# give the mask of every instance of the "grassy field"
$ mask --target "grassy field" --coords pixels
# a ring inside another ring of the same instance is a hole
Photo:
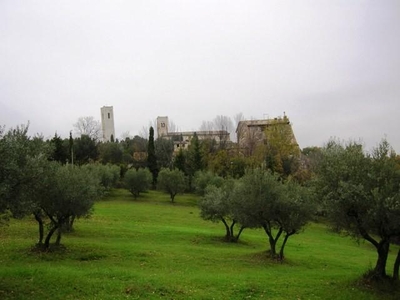
[[[76,221],[76,231],[63,237],[64,250],[52,253],[39,253],[31,250],[37,238],[37,226],[31,217],[21,221],[12,220],[9,226],[0,228],[0,299],[399,299],[400,295],[393,292],[377,293],[358,281],[364,272],[375,264],[376,253],[368,243],[357,244],[354,240],[332,233],[322,224],[310,224],[304,232],[289,239],[286,251],[286,260],[283,264],[266,259],[267,241],[265,234],[260,230],[244,230],[240,243],[232,244],[223,242],[221,238],[224,233],[223,225],[204,221],[200,218],[195,195],[176,196],[176,204],[171,204],[167,195],[156,192],[147,193],[136,200],[124,190],[115,190],[110,196],[95,205],[95,209],[91,218]],[[388,262],[389,272],[393,265],[394,255],[392,252]]]

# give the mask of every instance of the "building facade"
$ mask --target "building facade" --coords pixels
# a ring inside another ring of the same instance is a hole
[[[101,114],[102,134],[102,138],[104,142],[108,142],[116,140],[115,139],[115,134],[114,119],[113,106],[105,106],[101,107]]]
[[[267,137],[266,133],[268,129],[276,128],[280,131],[285,133],[293,146],[299,150],[299,147],[293,131],[292,126],[290,122],[288,117],[284,114],[284,116],[271,119],[253,120],[245,120],[239,122],[236,130],[237,138],[237,143],[239,148],[242,153],[248,156],[253,155],[258,145],[268,143]]]
[[[196,131],[174,132],[169,132],[168,128],[168,118],[167,116],[157,117],[157,138],[164,138],[172,140],[174,143],[174,151],[176,152],[182,149],[187,149],[189,146],[192,138],[196,134],[199,140],[204,140],[208,139],[213,140],[218,144],[223,143],[230,143],[230,134],[226,130],[212,131]]]

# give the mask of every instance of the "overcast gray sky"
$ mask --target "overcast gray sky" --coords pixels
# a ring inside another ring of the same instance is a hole
[[[56,131],[64,138],[80,116],[93,116],[100,121],[100,106],[114,105],[116,136],[128,131],[134,136],[158,116],[168,115],[181,130],[197,130],[203,121],[210,121],[217,115],[233,116],[241,111],[247,119],[282,116],[285,111],[291,121],[300,147],[321,146],[332,137],[343,139],[362,139],[368,148],[374,146],[385,136],[399,154],[400,147],[400,1],[296,0],[290,1],[214,0],[72,1],[57,1],[1,0],[0,5],[0,124],[10,127],[30,121],[30,134],[41,133],[46,137],[52,137]]]

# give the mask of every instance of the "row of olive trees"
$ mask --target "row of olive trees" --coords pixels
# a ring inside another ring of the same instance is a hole
[[[400,239],[400,158],[385,140],[369,153],[364,150],[361,144],[353,142],[345,144],[332,139],[324,148],[317,149],[312,168],[311,189],[307,189],[291,180],[282,180],[271,173],[259,170],[248,171],[240,180],[225,180],[208,172],[197,173],[195,180],[196,191],[204,197],[200,200],[201,215],[205,220],[220,221],[225,225],[227,239],[235,242],[244,228],[262,227],[268,237],[272,255],[283,259],[283,250],[288,238],[299,231],[311,217],[313,213],[319,213],[327,217],[333,229],[339,232],[345,232],[357,239],[368,241],[377,250],[377,261],[369,276],[374,279],[387,278],[386,265],[391,244],[398,244]],[[393,268],[393,279],[399,279],[400,255],[399,249]],[[276,255],[276,242],[283,236],[281,251]],[[236,236],[233,230],[236,224],[241,226]]]
[[[261,169],[247,170],[243,177],[237,180],[229,179],[222,180],[210,174],[197,174],[197,183],[201,190],[208,178],[209,182],[199,203],[202,218],[216,222],[220,221],[224,224],[226,233],[225,238],[229,241],[237,241],[244,228],[263,228],[269,241],[271,258],[284,259],[284,248],[289,237],[300,232],[305,225],[311,220],[314,210],[314,206],[310,194],[307,189],[292,181],[284,182],[269,171]],[[280,237],[283,237],[279,253],[276,249]],[[235,225],[239,225],[238,234],[234,232]]]
[[[51,237],[57,232],[56,244],[60,244],[62,232],[71,229],[75,218],[88,216],[92,209],[94,201],[114,185],[119,178],[119,168],[111,166],[92,165],[79,167],[71,165],[62,165],[51,160],[52,149],[51,144],[45,142],[40,138],[32,138],[28,136],[28,126],[21,126],[6,132],[2,127],[0,131],[0,213],[4,220],[8,217],[23,217],[32,213],[38,224],[39,232],[38,246],[45,249],[49,249]],[[45,228],[49,229],[45,237]]]
[[[226,231],[225,237],[228,241],[237,242],[244,228],[263,228],[268,238],[271,257],[281,260],[284,258],[284,249],[289,237],[301,231],[304,226],[310,221],[315,210],[309,190],[293,181],[283,181],[277,176],[266,170],[255,169],[249,171],[240,179],[225,179],[206,171],[196,172],[193,183],[197,193],[204,196],[199,202],[202,218],[216,222],[220,221],[224,224]],[[163,169],[159,172],[157,187],[169,194],[172,202],[177,194],[185,190],[187,183],[187,179],[182,171],[175,169]],[[135,198],[150,188],[152,183],[152,173],[147,169],[131,169],[126,172],[124,179],[125,187],[132,193]],[[279,252],[276,249],[281,236],[283,240]],[[238,234],[234,232],[235,225],[241,225]]]
[[[186,189],[186,185],[187,181],[183,172],[179,171],[181,170],[164,168],[158,173],[157,188],[164,191],[170,195],[171,202],[173,203],[177,194],[182,192]],[[148,191],[152,185],[153,181],[153,176],[149,169],[141,168],[139,170],[131,169],[126,172],[124,176],[124,185],[127,190],[132,193],[135,199],[140,195],[140,193]]]

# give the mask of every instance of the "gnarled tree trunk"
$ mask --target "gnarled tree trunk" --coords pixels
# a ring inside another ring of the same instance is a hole
[[[38,245],[42,245],[43,243],[44,231],[44,227],[42,217],[40,210],[33,213],[36,221],[38,222],[39,230],[39,236]]]
[[[44,245],[45,249],[48,249],[50,245],[50,240],[55,231],[58,229],[58,224],[53,224],[53,226],[48,233],[45,240]]]
[[[230,228],[226,221],[222,216],[221,219],[221,220],[225,227],[226,232],[225,237],[225,239],[229,241],[231,237],[231,233]]]
[[[245,228],[246,227],[242,226],[241,227],[238,233],[235,238],[236,243],[238,241],[240,236],[242,232]]]
[[[230,226],[228,224],[226,220],[222,217],[221,216],[221,221],[222,221],[225,227],[226,231],[225,237],[226,241],[231,242],[237,242],[244,228],[243,225],[240,229],[237,235],[235,237],[234,230],[234,226],[237,224],[235,220],[233,220]]]
[[[399,278],[399,274],[400,258],[400,249],[399,249],[394,265],[393,274],[393,278],[394,280],[398,280]]]
[[[73,225],[76,218],[76,217],[77,216],[73,215],[67,218],[65,223],[63,227],[63,228],[65,231],[66,232],[72,232],[73,230]]]
[[[62,232],[64,226],[60,226],[58,229],[57,234],[57,238],[55,244],[56,245],[60,245],[61,240]]]
[[[369,242],[374,245],[377,250],[378,254],[377,262],[373,271],[372,270],[371,279],[381,279],[386,277],[386,266],[388,255],[390,244],[390,239],[384,238],[379,242],[372,237],[362,225],[361,220],[356,216],[355,220],[356,220],[358,227],[359,232],[363,238]]]
[[[386,277],[386,264],[388,256],[389,249],[390,243],[386,240],[382,240],[378,245],[377,249],[378,255],[378,259],[375,267],[373,271],[373,277],[377,279],[380,279]]]
[[[281,246],[280,251],[278,258],[282,261],[284,258],[284,249],[286,244],[289,237],[295,233],[295,231],[293,231],[286,233],[286,234],[284,238],[283,242]]]
[[[270,253],[272,258],[274,258],[277,256],[276,249],[276,245],[283,231],[282,228],[279,228],[277,233],[275,237],[273,235],[271,225],[268,223],[264,223],[263,226],[264,230],[266,233],[268,237],[270,246]]]

